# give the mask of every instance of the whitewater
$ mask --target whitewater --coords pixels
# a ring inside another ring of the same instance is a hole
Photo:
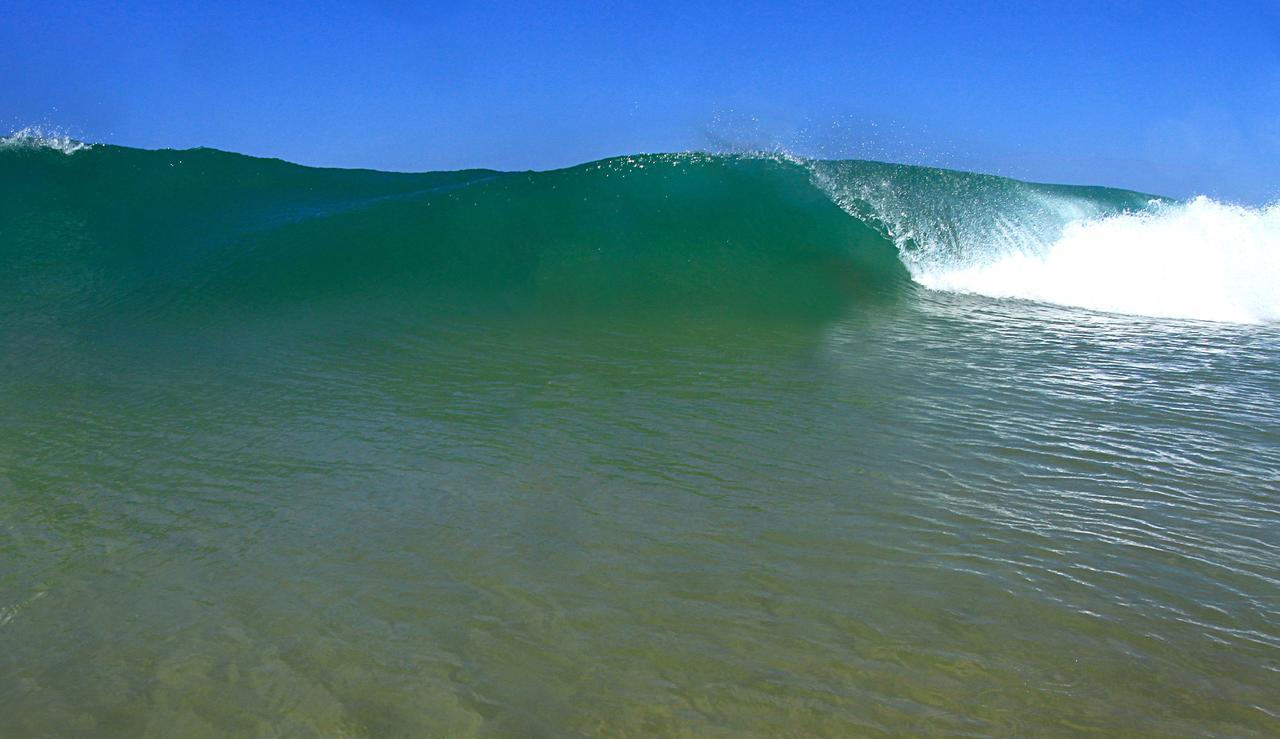
[[[1280,321],[1280,204],[1252,207],[1223,203],[1200,195],[1184,202],[1152,197],[1143,205],[1130,204],[1120,212],[1107,212],[1077,192],[1063,192],[988,178],[960,179],[935,171],[936,186],[922,192],[889,179],[857,177],[848,163],[795,160],[811,170],[815,183],[851,214],[874,224],[896,243],[915,282],[931,289],[1044,302],[1099,311],[1154,317],[1244,323]]]
[[[930,289],[967,292],[1002,298],[1019,298],[1103,311],[1157,317],[1245,323],[1280,321],[1280,204],[1254,209],[1198,197],[1187,203],[1155,205],[1148,211],[1068,222],[1059,238],[1049,243],[1030,243],[1021,249],[977,257],[970,263],[919,266],[913,272],[914,279]]]

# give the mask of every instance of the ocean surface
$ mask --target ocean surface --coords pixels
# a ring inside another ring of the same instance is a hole
[[[1076,735],[1278,736],[1280,720],[1280,211],[873,162],[698,154],[627,156],[549,172],[470,171],[416,174],[320,169],[206,149],[149,151],[19,134],[0,143],[0,736]]]

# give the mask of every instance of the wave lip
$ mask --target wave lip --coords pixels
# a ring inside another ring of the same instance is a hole
[[[1157,317],[1251,324],[1280,321],[1280,202],[1261,209],[1225,204],[1203,196],[1184,203],[1155,203],[1148,210],[1081,220],[1068,224],[1058,239],[1040,250],[1008,253],[992,261],[912,270],[915,281],[931,289],[979,294],[1000,298],[1018,298],[1108,312]]]
[[[69,155],[92,147],[94,145],[76,139],[62,132],[38,126],[27,126],[0,138],[0,149],[45,149],[54,150]]]

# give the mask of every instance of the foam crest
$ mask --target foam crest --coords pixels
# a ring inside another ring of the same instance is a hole
[[[86,149],[91,148],[91,144],[75,139],[63,132],[38,126],[27,126],[0,138],[0,149],[52,149],[68,155]]]
[[[1202,197],[1180,204],[1153,204],[1149,210],[1078,220],[1067,224],[1058,239],[1042,247],[1006,252],[993,260],[947,265],[910,264],[915,281],[931,289],[982,294],[1002,298],[1018,298],[1117,313],[1237,323],[1280,322],[1280,203],[1259,209],[1230,205]]]

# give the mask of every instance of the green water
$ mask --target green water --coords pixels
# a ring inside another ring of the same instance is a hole
[[[1267,736],[1280,733],[1280,333],[1275,326],[1164,320],[925,290],[910,282],[911,255],[973,247],[904,236],[880,192],[960,234],[975,232],[975,202],[1034,232],[1060,228],[1055,213],[1116,213],[1148,202],[1132,192],[1044,187],[974,175],[863,163],[814,163],[695,156],[622,159],[558,172],[401,175],[313,170],[216,152],[144,152],[103,146],[71,154],[18,146],[0,154],[0,736],[200,736],[1106,734]]]

